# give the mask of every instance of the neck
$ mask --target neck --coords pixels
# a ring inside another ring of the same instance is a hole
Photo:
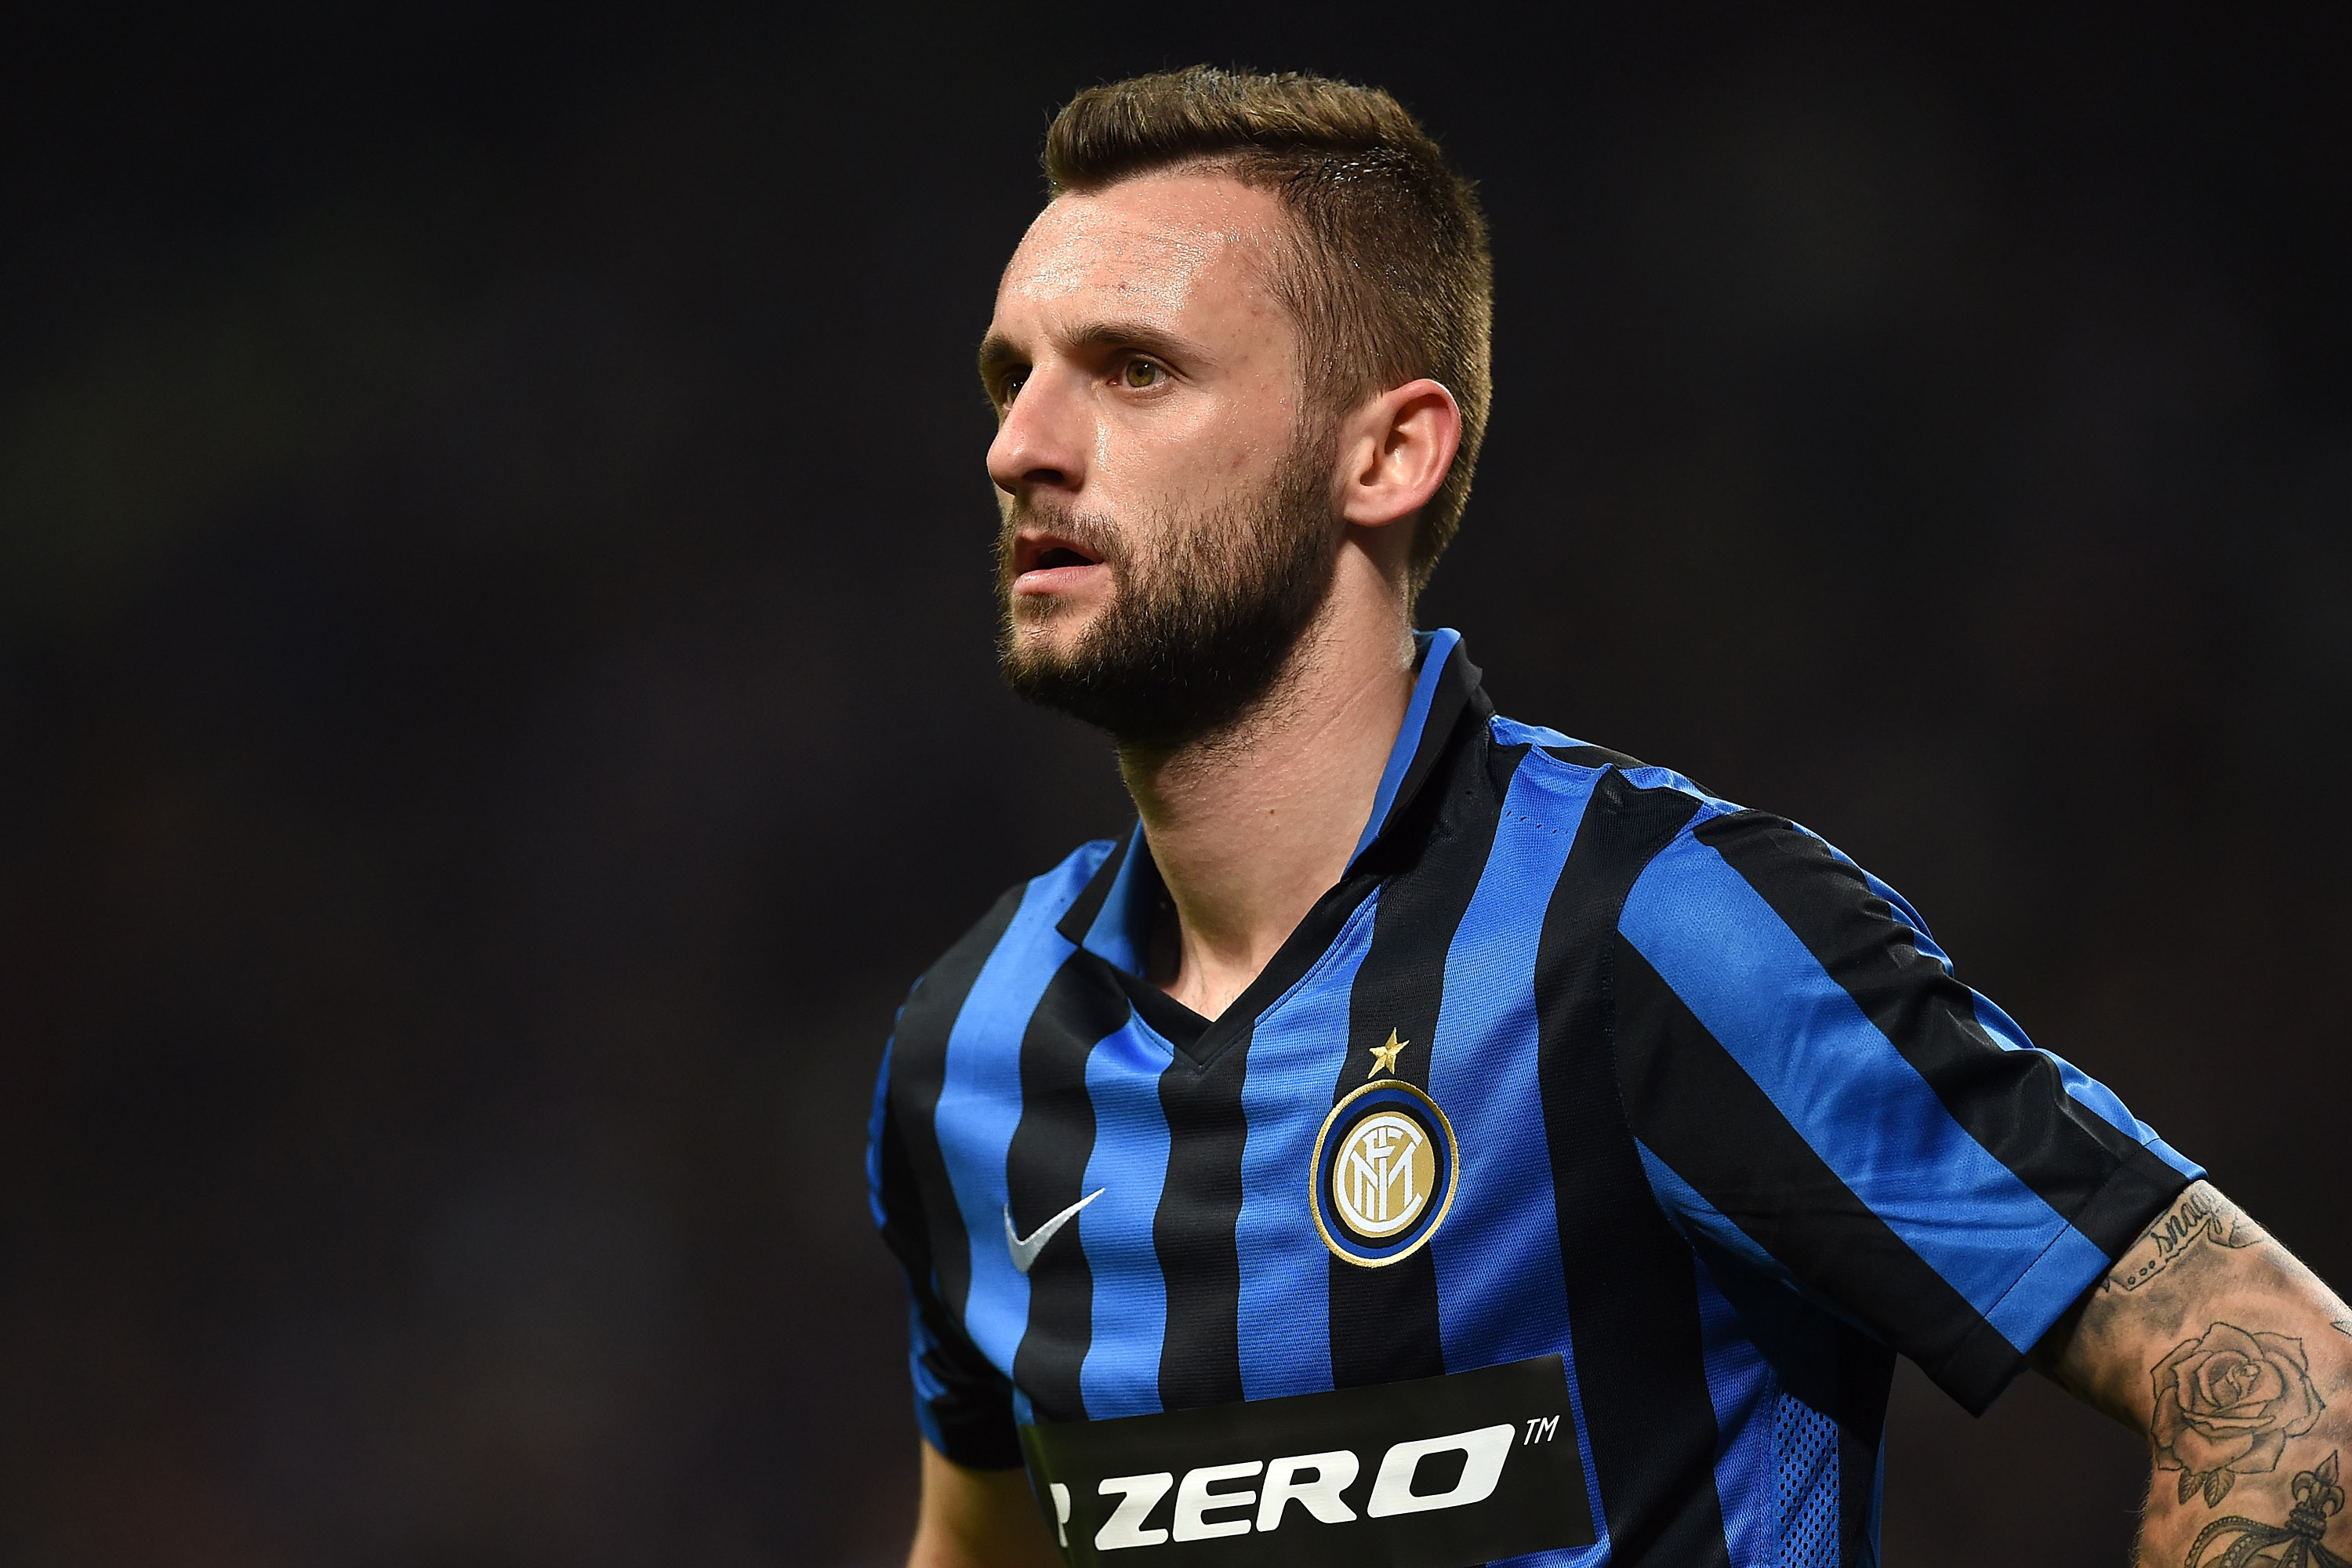
[[[1164,755],[1121,751],[1120,768],[1143,820],[1154,862],[1171,896],[1175,918],[1154,933],[1150,977],[1162,990],[1206,1017],[1216,1018],[1253,982],[1305,915],[1344,872],[1373,804],[1383,765],[1402,722],[1413,685],[1413,646],[1393,596],[1349,591],[1362,585],[1341,581],[1265,698],[1234,728]]]

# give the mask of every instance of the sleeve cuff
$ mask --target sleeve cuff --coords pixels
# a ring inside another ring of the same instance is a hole
[[[2069,1228],[2031,1266],[1991,1314],[1974,1322],[1955,1348],[1933,1364],[1921,1363],[1929,1379],[1972,1415],[1980,1416],[2024,1368],[2030,1350],[2202,1172],[2185,1161],[2186,1171],[2141,1148],[2128,1156],[2070,1220]],[[2111,1238],[2107,1247],[2089,1243],[2088,1235]]]

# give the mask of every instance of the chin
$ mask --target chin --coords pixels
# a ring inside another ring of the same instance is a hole
[[[1078,605],[1042,595],[1014,599],[1010,607],[1010,621],[1014,637],[1024,646],[1067,653],[1078,644],[1099,613],[1097,606]]]

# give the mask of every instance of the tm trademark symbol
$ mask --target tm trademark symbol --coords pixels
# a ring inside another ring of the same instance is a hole
[[[1521,1446],[1530,1446],[1538,1442],[1549,1442],[1554,1437],[1559,1417],[1555,1415],[1530,1418],[1526,1422],[1527,1432]]]

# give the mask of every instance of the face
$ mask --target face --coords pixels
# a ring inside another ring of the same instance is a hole
[[[1172,748],[1228,725],[1265,695],[1330,586],[1339,535],[1328,423],[1303,415],[1293,325],[1271,289],[1267,259],[1286,221],[1273,198],[1219,174],[1158,174],[1055,200],[1030,228],[1002,280],[981,369],[1001,422],[988,461],[1000,497],[1004,669],[1017,691],[1098,724],[1129,744]]]

